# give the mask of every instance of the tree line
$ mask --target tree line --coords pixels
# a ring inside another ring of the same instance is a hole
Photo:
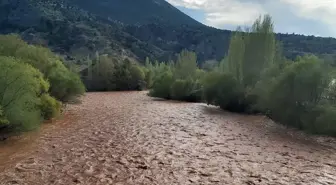
[[[106,55],[100,55],[97,53],[95,57],[87,60],[87,68],[81,72],[82,78],[85,85],[88,91],[119,91],[138,90],[142,90],[146,88],[145,73],[144,67],[137,62],[127,58],[115,57],[110,56]]]
[[[245,113],[260,113],[268,116],[278,123],[294,127],[318,134],[326,134],[336,136],[336,98],[335,69],[332,64],[313,55],[298,56],[294,61],[285,58],[282,51],[282,45],[276,38],[273,30],[274,26],[270,16],[266,15],[257,19],[249,29],[243,31],[239,28],[231,36],[228,54],[219,64],[213,63],[202,69],[197,66],[197,59],[195,53],[184,50],[180,53],[176,62],[159,63],[146,61],[148,85],[150,89],[149,95],[162,98],[197,102],[202,101],[229,111]]]

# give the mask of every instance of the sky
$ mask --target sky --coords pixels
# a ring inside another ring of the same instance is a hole
[[[275,26],[275,31],[283,33],[294,33],[327,37],[336,37],[336,0],[165,0],[167,1],[191,17],[206,25],[222,29],[234,29],[238,26],[250,26],[259,15],[269,14],[272,16]]]

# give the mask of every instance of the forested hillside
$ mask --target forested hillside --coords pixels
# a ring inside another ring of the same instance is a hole
[[[163,0],[144,0],[140,1],[120,0],[96,1],[80,0],[12,0],[0,2],[0,33],[19,33],[25,41],[49,47],[54,51],[67,56],[70,59],[77,59],[84,60],[88,54],[92,55],[97,52],[118,56],[125,55],[143,62],[146,56],[160,61],[175,59],[177,54],[184,48],[196,52],[200,63],[209,60],[220,60],[227,54],[231,31],[212,28],[201,24],[184,14]],[[336,38],[324,38],[291,34],[277,34],[277,38],[283,42],[285,56],[290,58],[307,53],[313,53],[317,55],[333,54],[336,47]]]

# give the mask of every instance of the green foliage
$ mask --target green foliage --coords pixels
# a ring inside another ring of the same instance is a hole
[[[197,58],[196,53],[185,50],[183,50],[178,56],[178,57],[175,68],[174,75],[175,78],[180,79],[193,78],[195,75],[197,67]]]
[[[146,88],[151,88],[153,84],[153,73],[152,71],[148,69],[144,69],[145,73],[145,76]]]
[[[155,77],[154,82],[152,88],[149,93],[150,96],[163,98],[167,99],[171,99],[171,85],[172,85],[174,81],[172,72],[171,71],[167,71]]]
[[[20,61],[10,57],[0,57],[0,104],[3,109],[5,117],[8,119],[9,123],[6,127],[6,130],[13,130],[20,131],[29,130],[37,127],[41,121],[40,112],[38,107],[39,97],[41,93],[45,93],[48,89],[48,83],[43,79],[43,75],[36,69],[29,65],[21,62]]]
[[[133,64],[129,67],[130,75],[130,79],[129,83],[130,85],[130,89],[141,90],[143,90],[146,86],[145,78],[145,74],[140,66]]]
[[[171,98],[175,100],[180,100],[192,102],[197,102],[201,101],[202,97],[202,93],[201,84],[198,82],[190,78],[189,78],[185,80],[179,79],[175,80],[171,87]]]
[[[147,68],[145,73],[143,68],[137,62],[133,62],[127,59],[123,60],[118,59],[107,56],[99,56],[94,59],[87,70],[88,74],[87,76],[84,71],[83,75],[85,79],[85,85],[89,91],[113,91],[136,90],[143,90],[146,86],[146,81],[152,79],[145,79],[148,78],[147,73]]]
[[[335,106],[331,106],[325,105],[320,107],[320,114],[315,116],[317,117],[316,118],[315,123],[314,121],[312,125],[309,125],[305,124],[305,129],[314,133],[321,134],[326,134],[334,136],[336,136],[336,108]]]
[[[219,106],[223,109],[230,110],[228,111],[244,112],[246,108],[244,104],[244,92],[242,87],[236,79],[231,74],[223,73],[213,72],[208,74],[204,80],[204,86],[203,88],[205,101],[209,104],[211,104]]]
[[[43,94],[40,99],[40,107],[42,116],[44,119],[45,120],[49,120],[52,118],[56,117],[60,115],[61,109],[62,104],[54,98],[47,94]]]
[[[20,36],[13,34],[9,34],[11,35],[0,35],[0,55],[5,56],[16,56],[16,53],[20,48],[25,47],[27,46],[27,42],[26,44],[23,40],[21,40]]]
[[[99,58],[96,58],[93,62],[89,59],[89,64],[87,80],[86,86],[89,91],[104,91],[113,90],[115,89],[115,85],[113,83],[114,69],[116,64],[116,60],[115,62],[114,59],[109,58],[106,56],[99,56]]]
[[[203,82],[204,100],[209,104],[217,105],[226,110],[238,112],[253,112],[264,113],[279,123],[306,130],[313,133],[335,135],[336,127],[335,123],[336,119],[336,100],[335,69],[329,68],[330,61],[324,62],[316,56],[310,55],[299,56],[295,61],[286,61],[282,54],[282,44],[275,40],[275,36],[273,32],[273,24],[271,18],[267,15],[262,19],[260,18],[256,20],[249,32],[243,33],[239,30],[232,36],[228,54],[213,71],[207,74]],[[183,89],[182,84],[178,89]]]
[[[259,18],[255,21],[249,33],[245,33],[244,38],[244,45],[243,57],[241,66],[241,69],[238,74],[242,73],[243,79],[243,83],[245,87],[253,87],[257,82],[260,78],[260,73],[263,69],[267,68],[274,63],[276,44],[275,36],[273,30],[273,23],[269,15],[265,15],[263,19]],[[239,47],[234,47],[239,50],[240,44]],[[239,51],[235,51],[235,53],[240,52]]]
[[[243,73],[242,69],[243,64],[243,60],[245,49],[244,41],[241,33],[237,32],[236,34],[235,32],[231,38],[227,59],[227,61],[225,61],[226,67],[228,72],[231,72],[234,76],[239,82],[242,82],[243,78]]]
[[[78,75],[66,68],[59,57],[52,53],[49,49],[38,46],[29,45],[23,41],[16,35],[0,35],[0,108],[1,106],[0,115],[0,130],[1,134],[24,131],[37,128],[44,119],[50,119],[60,113],[61,103],[49,95],[49,93],[53,96],[62,101],[67,101],[84,93],[84,87]]]
[[[265,69],[261,72],[260,79],[256,84],[253,89],[249,89],[251,90],[245,95],[247,96],[251,103],[251,109],[268,115],[269,111],[267,108],[267,101],[271,98],[267,96],[271,95],[269,94],[270,88],[271,88],[277,79],[276,79],[283,71],[286,66],[291,64],[293,62],[289,63],[274,64]]]
[[[153,64],[147,61],[146,66],[150,74],[153,74],[153,83],[152,88],[149,94],[155,97],[159,97],[167,99],[181,100],[184,101],[197,102],[201,101],[202,97],[202,85],[200,81],[205,75],[206,72],[202,70],[197,67],[197,61],[196,54],[189,51],[183,50],[179,55],[177,60],[175,64],[171,62],[167,64],[163,63],[159,64],[156,62]]]
[[[85,88],[79,76],[76,74],[67,69],[60,61],[55,61],[49,72],[47,77],[51,85],[50,90],[50,95],[56,98],[61,101],[65,102],[70,101],[77,97],[81,95],[85,92]]]
[[[201,101],[198,89],[203,93],[203,99],[206,103],[218,106],[223,109],[236,112],[253,113],[264,113],[279,123],[305,130],[313,133],[322,134],[336,135],[336,72],[329,60],[325,62],[313,55],[305,55],[297,57],[295,61],[286,60],[283,55],[282,44],[276,40],[273,31],[273,24],[271,18],[266,15],[263,19],[259,18],[248,32],[243,33],[239,30],[232,35],[228,55],[216,66],[209,62],[205,67],[206,71],[198,69],[196,62],[197,60],[194,54],[185,50],[180,54],[175,65],[146,62],[146,68],[154,74],[154,83],[149,95],[163,98],[187,101]]]
[[[4,111],[1,105],[0,107],[0,129],[8,125],[9,123],[9,122],[5,115],[4,116]]]
[[[78,75],[71,71],[61,62],[59,57],[46,48],[38,46],[29,45],[23,41],[16,35],[0,35],[0,41],[2,41],[0,45],[0,55],[4,56],[8,56],[17,58],[21,62],[29,64],[44,74],[44,75],[50,83],[51,86],[50,91],[51,95],[61,101],[67,101],[73,98],[83,94],[85,92],[85,88]]]
[[[303,128],[302,117],[307,111],[317,106],[322,99],[324,93],[330,82],[329,76],[327,70],[316,57],[306,57],[298,59],[298,61],[286,67],[282,73],[274,79],[274,83],[269,90],[269,99],[267,105],[270,111],[271,117],[282,123],[292,125],[299,128]]]

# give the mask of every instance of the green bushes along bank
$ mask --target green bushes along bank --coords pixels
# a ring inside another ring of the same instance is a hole
[[[287,60],[282,54],[281,44],[275,38],[271,16],[266,15],[256,20],[250,29],[243,32],[239,28],[231,37],[229,50],[225,58],[218,65],[208,64],[206,70],[198,69],[196,56],[193,52],[184,51],[180,54],[176,62],[164,63],[157,63],[145,62],[148,70],[146,79],[152,83],[149,96],[188,101],[203,101],[230,111],[248,113],[263,113],[277,122],[318,134],[324,134],[336,136],[336,98],[335,69],[329,63],[311,55],[300,56],[294,61]]]
[[[66,102],[84,93],[85,88],[78,75],[72,72],[65,67],[59,57],[46,48],[27,44],[16,35],[0,35],[0,135],[7,135],[13,132],[19,132],[33,129],[38,127],[40,123],[44,120],[50,119],[60,114],[62,102]]]

